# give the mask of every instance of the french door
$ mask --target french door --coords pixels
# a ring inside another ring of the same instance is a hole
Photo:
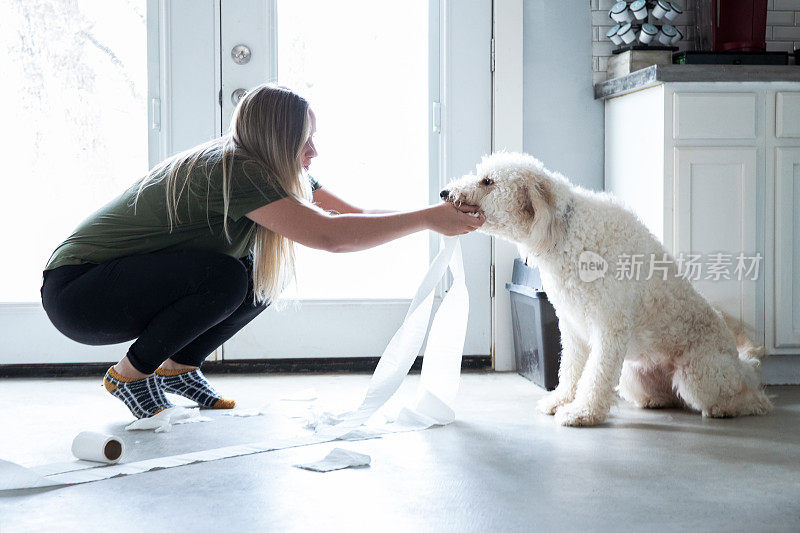
[[[437,202],[439,188],[451,178],[470,171],[491,146],[491,1],[416,0],[402,4],[361,0],[334,2],[322,0],[146,0],[148,162],[151,167],[166,157],[225,133],[240,93],[265,81],[275,81],[306,96],[317,117],[316,145],[320,153],[309,170],[325,188],[364,208],[413,209]],[[351,254],[329,254],[299,247],[297,280],[284,295],[292,301],[284,310],[267,309],[214,354],[219,359],[379,356],[403,318],[413,294],[440,242],[434,233],[421,232],[373,249]],[[488,236],[473,233],[462,240],[471,307],[465,355],[489,355],[491,342],[490,282],[491,248]],[[51,326],[37,358],[18,361],[0,355],[0,363],[109,361],[120,357],[126,346],[86,347],[59,336]],[[49,329],[40,305],[34,328]],[[439,288],[438,301],[446,289],[446,282]]]

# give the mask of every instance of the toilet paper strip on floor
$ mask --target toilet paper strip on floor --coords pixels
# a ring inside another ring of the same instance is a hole
[[[460,369],[468,315],[468,294],[466,289],[460,243],[458,237],[445,237],[443,247],[432,263],[413,299],[403,322],[383,352],[362,402],[355,410],[337,413],[316,408],[306,427],[314,427],[314,434],[221,448],[127,463],[100,466],[82,461],[26,468],[11,462],[0,460],[0,490],[32,488],[83,483],[183,465],[338,440],[363,440],[389,433],[421,430],[436,425],[447,425],[456,418],[452,406],[460,384]],[[453,282],[435,315],[428,337],[418,389],[413,403],[387,415],[379,412],[396,393],[421,349],[430,319],[436,285],[450,266]],[[130,426],[168,431],[172,417],[163,416],[158,421],[138,421]],[[325,458],[352,460],[352,451],[340,457]],[[330,467],[323,458],[320,467]]]

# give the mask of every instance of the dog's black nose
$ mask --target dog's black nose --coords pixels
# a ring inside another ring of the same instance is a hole
[[[450,193],[450,191],[448,190],[442,190],[440,193],[440,198],[444,200],[446,200],[448,197]]]

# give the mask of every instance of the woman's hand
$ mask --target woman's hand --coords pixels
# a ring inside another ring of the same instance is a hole
[[[477,213],[479,209],[477,206],[463,205],[456,207],[453,203],[447,202],[426,209],[426,222],[428,229],[432,230],[447,236],[461,235],[472,232],[480,227],[485,222],[485,218],[482,214],[476,217],[468,213]]]

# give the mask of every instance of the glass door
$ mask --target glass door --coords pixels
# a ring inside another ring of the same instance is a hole
[[[125,2],[51,0],[40,4],[16,0],[0,6],[2,61],[8,79],[3,88],[16,131],[5,140],[13,156],[0,203],[8,261],[4,261],[0,281],[0,331],[5,337],[0,363],[115,361],[127,346],[85,346],[67,339],[50,324],[40,304],[41,269],[55,246],[85,217],[164,158],[221,134],[228,126],[236,92],[272,79],[307,96],[317,116],[319,154],[309,170],[325,187],[354,204],[369,208],[410,209],[436,203],[442,183],[471,169],[490,148],[491,78],[490,68],[491,1],[462,3],[416,0],[403,4],[365,1],[331,2],[320,0],[136,0]],[[284,295],[295,302],[280,312],[269,308],[217,351],[224,359],[378,356],[398,326],[440,240],[435,234],[422,232],[364,252],[336,255],[300,248],[297,281]],[[473,233],[462,240],[471,307],[465,355],[490,354],[490,239]],[[239,44],[248,47],[249,61],[241,62],[232,53]],[[25,231],[14,232],[25,219]]]
[[[418,208],[428,204],[430,184],[430,144],[429,15],[427,2],[409,2],[400,9],[393,3],[360,0],[341,3],[318,0],[277,0],[277,82],[306,96],[317,116],[315,143],[319,154],[310,167],[310,173],[333,192],[356,205],[371,208],[402,210]],[[343,300],[410,299],[427,269],[430,245],[428,233],[421,232],[366,251],[344,254],[332,254],[304,248],[299,252],[297,283],[290,287],[287,296],[307,300]]]
[[[227,47],[255,42],[266,33],[271,39],[272,49],[262,55],[270,64],[257,63],[266,76],[306,96],[318,119],[315,143],[319,153],[309,171],[327,189],[356,205],[367,208],[412,209],[438,202],[439,187],[452,175],[469,170],[489,148],[490,86],[489,56],[491,15],[488,1],[485,10],[464,7],[451,19],[462,27],[456,38],[475,39],[480,28],[485,28],[485,54],[472,84],[450,86],[454,109],[486,118],[487,129],[458,132],[472,146],[484,146],[463,158],[469,162],[459,171],[456,158],[445,164],[442,115],[442,24],[447,12],[439,2],[418,0],[401,4],[360,0],[331,2],[323,0],[221,0],[223,115],[234,85],[226,85],[226,71],[240,75]],[[267,310],[224,345],[224,359],[260,358],[378,356],[401,322],[410,301],[440,243],[437,235],[421,232],[366,251],[347,254],[333,254],[299,247],[296,281],[283,295],[296,303],[281,311]],[[489,238],[474,234],[464,240],[472,304],[470,336],[465,353],[477,355],[490,354]],[[262,28],[253,27],[251,22],[229,26],[226,21],[245,19],[244,13],[268,15]],[[454,72],[462,75],[475,65],[470,64]],[[470,117],[463,116],[463,125],[470,125]],[[253,62],[259,50],[251,50]],[[471,104],[459,109],[460,101]]]

